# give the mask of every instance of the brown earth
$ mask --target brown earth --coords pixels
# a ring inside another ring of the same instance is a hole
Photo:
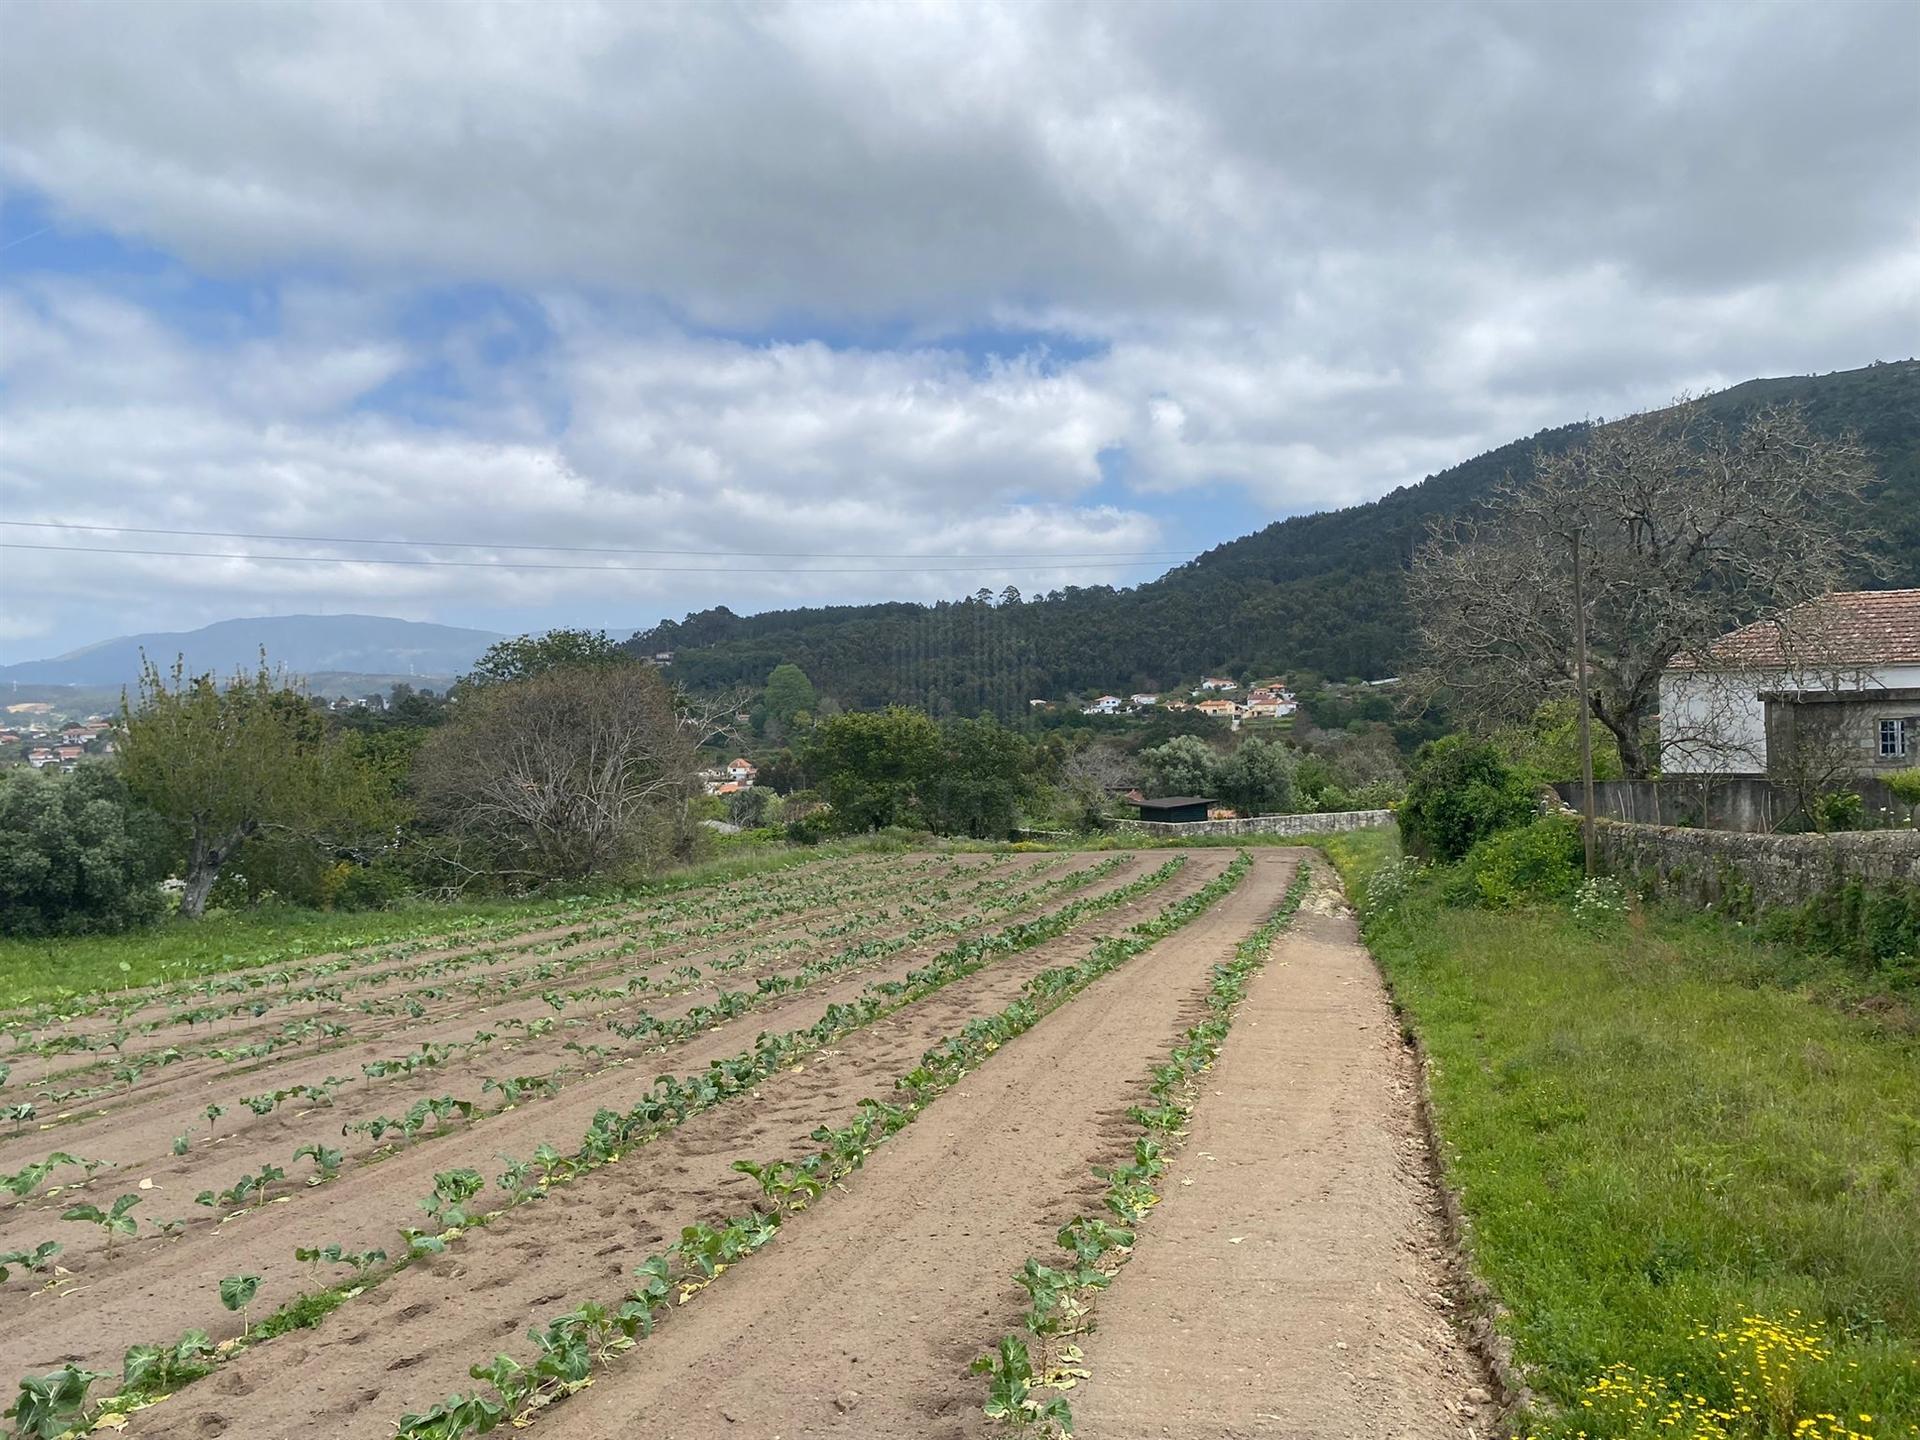
[[[1162,1202],[1141,1230],[1136,1252],[1095,1307],[1099,1326],[1083,1345],[1089,1378],[1071,1396],[1082,1440],[1237,1440],[1252,1436],[1416,1440],[1492,1433],[1485,1378],[1452,1324],[1443,1233],[1416,1114],[1419,1080],[1371,958],[1358,939],[1353,918],[1327,889],[1319,889],[1252,983],[1215,1069],[1204,1078],[1188,1142],[1167,1173]]]
[[[1335,890],[1323,880],[1250,989],[1217,1068],[1202,1077],[1190,1141],[1169,1170],[1131,1260],[1097,1300],[1083,1383],[1071,1392],[1081,1440],[1385,1437],[1422,1440],[1490,1434],[1481,1377],[1452,1328],[1441,1234],[1415,1115],[1419,1083],[1376,973]],[[1010,1281],[1028,1256],[1056,1261],[1055,1231],[1076,1214],[1097,1214],[1102,1183],[1090,1172],[1129,1153],[1148,1070],[1201,1014],[1211,970],[1277,906],[1304,852],[1262,848],[1237,889],[995,1053],[806,1212],[788,1218],[775,1242],[665,1319],[659,1332],[536,1419],[534,1428],[568,1440],[791,1440],[804,1436],[977,1440],[1000,1433],[981,1416],[984,1383],[966,1364],[1019,1325],[1026,1298]],[[1221,873],[1233,852],[1196,849],[1175,879],[1032,950],[1004,956],[530,1204],[518,1206],[353,1299],[319,1325],[237,1353],[216,1374],[129,1418],[133,1436],[385,1439],[401,1414],[473,1386],[466,1367],[502,1351],[530,1360],[526,1328],[588,1300],[615,1303],[640,1260],[674,1243],[683,1224],[744,1212],[759,1191],[731,1162],[810,1154],[814,1126],[845,1123],[863,1097],[883,1097],[929,1046],[1010,1002],[1039,970],[1068,963]],[[38,1372],[68,1359],[111,1371],[125,1346],[203,1327],[219,1338],[239,1333],[213,1296],[221,1274],[266,1273],[255,1319],[306,1282],[292,1246],[386,1244],[438,1169],[470,1164],[492,1177],[494,1151],[521,1155],[546,1138],[567,1149],[599,1104],[623,1109],[658,1071],[683,1073],[746,1048],[755,1032],[804,1026],[875,979],[897,978],[952,941],[943,939],[783,997],[632,1066],[610,1062],[551,1096],[349,1171],[291,1201],[85,1263],[60,1287],[0,1291],[0,1372]],[[1035,904],[1033,914],[1124,885],[1166,858],[1148,854],[1094,885]],[[431,1074],[395,1083],[388,1112],[451,1087]],[[192,1180],[183,1169],[146,1205],[177,1209]],[[102,1202],[132,1185],[123,1171],[88,1188]],[[243,1155],[209,1147],[221,1185]],[[723,977],[744,989],[772,962]],[[838,944],[780,959],[788,969]],[[269,1122],[255,1139],[291,1145]],[[526,1074],[533,1062],[480,1069]]]
[[[645,974],[661,981],[668,967],[732,958],[739,968],[711,969],[697,982],[643,992],[618,1000],[569,1005],[562,1024],[540,1039],[517,1037],[510,1022],[549,1019],[555,1014],[536,993],[455,997],[414,1020],[403,1015],[370,1024],[348,1005],[316,1014],[352,1023],[352,1034],[329,1045],[288,1047],[263,1060],[224,1064],[203,1056],[150,1072],[132,1088],[104,1101],[60,1113],[72,1118],[0,1140],[0,1171],[11,1171],[57,1147],[109,1160],[122,1169],[176,1177],[198,1173],[197,1163],[171,1160],[172,1137],[187,1132],[198,1150],[213,1131],[201,1113],[211,1099],[227,1107],[218,1123],[219,1145],[230,1152],[220,1168],[220,1189],[240,1172],[270,1160],[283,1165],[293,1146],[317,1138],[340,1137],[341,1126],[376,1114],[401,1112],[416,1094],[460,1093],[478,1100],[478,1087],[488,1075],[545,1073],[566,1062],[574,1070],[599,1068],[565,1050],[566,1043],[590,1040],[623,1054],[644,1049],[581,1028],[646,1011],[665,1018],[679,1015],[718,988],[750,991],[759,975],[789,971],[853,942],[890,937],[912,927],[885,907],[914,897],[891,891],[868,895],[869,910],[857,930],[841,937],[811,933],[842,913],[837,903],[783,918],[779,925],[604,962],[588,957],[586,967],[547,986],[568,990]],[[500,1045],[457,1058],[418,1076],[366,1082],[359,1066],[431,1045],[469,1040],[482,1026],[502,1036]],[[1032,866],[1018,863],[981,877],[977,866],[917,875],[923,889],[946,884],[955,897],[1026,888]],[[324,1109],[296,1099],[261,1117],[240,1103],[244,1094],[319,1083],[342,1072],[353,1081]],[[21,1206],[0,1215],[0,1249],[6,1248]],[[371,1141],[335,1138],[330,1142],[350,1153],[375,1148]],[[796,946],[765,949],[773,937],[796,938]]]
[[[44,1370],[70,1359],[97,1369],[113,1368],[127,1344],[169,1337],[195,1325],[219,1338],[240,1328],[213,1299],[221,1275],[247,1273],[265,1276],[253,1313],[260,1315],[315,1282],[292,1255],[294,1247],[339,1243],[353,1251],[376,1245],[399,1254],[397,1225],[425,1223],[414,1202],[431,1190],[433,1172],[468,1164],[490,1177],[500,1168],[496,1155],[526,1155],[543,1140],[568,1150],[600,1106],[627,1109],[663,1070],[683,1073],[750,1047],[755,1032],[803,1027],[874,979],[904,974],[951,940],[901,953],[879,967],[849,973],[776,1000],[631,1067],[610,1068],[440,1139],[426,1139],[375,1164],[349,1168],[340,1179],[223,1222],[189,1204],[196,1187],[228,1181],[244,1165],[215,1146],[170,1163],[195,1169],[158,1177],[142,1211],[203,1217],[172,1241],[146,1238],[106,1261],[90,1236],[54,1233],[74,1248],[75,1281],[52,1293],[9,1286],[0,1297],[7,1318],[0,1346],[0,1374]],[[517,1303],[542,1303],[546,1288],[565,1294],[584,1257],[564,1229],[550,1247],[558,1272],[531,1267],[517,1254],[504,1261],[529,1287]],[[576,1209],[612,1168],[513,1214],[502,1234],[523,1223],[541,1234]],[[457,1308],[468,1285],[452,1256],[370,1291],[360,1303],[377,1312],[405,1281],[422,1279],[443,1265],[454,1265],[456,1281],[447,1299]],[[1162,899],[1175,888],[1165,885],[1144,901],[1082,925],[1082,937]],[[1146,862],[1137,860],[1075,895],[1103,893],[1144,872]],[[440,1093],[440,1079],[407,1080],[391,1105],[397,1110],[418,1093]],[[116,1173],[107,1185],[93,1184],[106,1198],[131,1186],[133,1176]],[[737,1100],[688,1124],[756,1108]],[[494,1236],[492,1228],[471,1232],[459,1251]],[[992,929],[1018,916],[1004,911],[978,929]],[[347,1327],[351,1306],[328,1326]],[[489,1321],[486,1336],[469,1344],[487,1345],[495,1334]],[[1005,960],[1025,963],[1046,948]],[[1043,912],[1067,901],[1062,896],[1037,908]],[[58,1207],[72,1197],[58,1195],[44,1204]],[[1183,877],[1177,883],[1191,890],[1201,882]],[[727,1152],[721,1170],[742,1151]]]
[[[287,1437],[322,1434],[342,1440],[388,1437],[401,1413],[425,1408],[454,1389],[473,1388],[466,1367],[501,1350],[526,1354],[525,1327],[591,1299],[616,1299],[634,1265],[678,1238],[682,1225],[746,1210],[759,1191],[731,1168],[735,1159],[802,1154],[812,1129],[822,1122],[841,1123],[863,1097],[891,1094],[892,1082],[937,1040],[1009,1002],[1037,970],[1084,957],[1095,939],[1141,921],[1219,873],[1231,856],[1200,855],[1169,883],[1030,951],[1000,956],[985,969],[845,1038],[837,1048],[763,1082],[755,1092],[698,1115],[604,1168],[466,1234],[446,1256],[411,1266],[337,1312],[312,1332],[295,1332],[235,1357],[216,1375],[133,1417],[129,1435]],[[752,1286],[751,1270],[728,1280]]]
[[[641,1434],[672,1440],[726,1436],[752,1440],[822,1435],[953,1440],[990,1433],[981,1413],[983,1382],[965,1372],[970,1360],[1018,1325],[1024,1299],[1009,1281],[1029,1256],[1057,1257],[1054,1232],[1077,1213],[1094,1213],[1101,1184],[1090,1171],[1130,1150],[1133,1130],[1124,1108],[1144,1094],[1145,1075],[1199,1013],[1212,969],[1273,910],[1285,892],[1299,853],[1261,850],[1251,875],[1199,919],[1105,978],[1004,1048],[872,1157],[847,1191],[804,1215],[731,1283],[716,1285],[595,1386],[565,1402],[554,1428],[570,1440],[604,1440]]]

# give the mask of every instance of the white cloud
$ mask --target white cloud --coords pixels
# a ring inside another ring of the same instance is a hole
[[[1275,513],[1362,500],[1544,425],[1661,402],[1680,389],[1903,356],[1920,330],[1920,9],[1886,4],[1238,5],[607,3],[77,6],[10,5],[0,67],[0,215],[51,216],[53,232],[8,249],[0,289],[0,500],[8,512],[220,529],[847,553],[1160,549],[1166,513],[1222,489]],[[663,606],[953,593],[952,576],[661,576],[286,567],[11,555],[5,596],[19,626],[31,607],[173,605],[201,616],[302,602],[417,612],[595,604],[644,619]],[[91,275],[69,236],[120,235],[136,255]],[[1053,572],[1056,580],[1140,579],[1135,570]]]

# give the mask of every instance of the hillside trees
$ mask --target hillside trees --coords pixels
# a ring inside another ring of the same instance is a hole
[[[148,661],[140,683],[138,701],[123,703],[121,767],[128,789],[173,829],[186,855],[181,915],[198,919],[222,870],[246,844],[260,837],[304,846],[353,844],[392,825],[391,795],[301,694],[272,676],[263,661],[257,673],[221,684],[210,674],[187,677],[178,662],[168,676]]]
[[[1598,428],[1581,445],[1537,458],[1530,480],[1500,486],[1484,514],[1438,527],[1416,556],[1407,585],[1425,653],[1419,684],[1423,693],[1444,695],[1453,711],[1483,729],[1524,720],[1547,698],[1575,695],[1573,543],[1578,536],[1591,651],[1586,703],[1594,719],[1612,734],[1626,775],[1645,778],[1658,762],[1648,736],[1662,672],[1677,655],[1706,656],[1719,635],[1759,617],[1784,618],[1792,607],[1836,588],[1865,565],[1869,544],[1859,502],[1872,476],[1864,449],[1850,437],[1815,434],[1797,409],[1764,409],[1730,432],[1694,402]]]
[[[775,666],[768,677],[762,703],[769,732],[777,738],[784,738],[793,733],[797,722],[803,722],[814,715],[818,707],[818,696],[810,680],[799,666],[787,661]]]

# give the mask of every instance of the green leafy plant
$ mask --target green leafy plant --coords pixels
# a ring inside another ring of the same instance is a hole
[[[34,1272],[42,1272],[63,1249],[62,1243],[55,1241],[39,1243],[32,1251],[18,1250],[0,1253],[0,1283],[4,1283],[10,1276],[10,1266],[21,1265]]]
[[[243,1314],[243,1339],[248,1332],[248,1309],[259,1288],[261,1277],[255,1274],[239,1274],[222,1278],[218,1287],[220,1300],[226,1310]]]
[[[409,1412],[401,1417],[395,1433],[397,1440],[456,1440],[470,1434],[486,1434],[499,1426],[507,1417],[506,1408],[477,1394],[453,1394],[423,1413]]]
[[[330,1179],[337,1175],[344,1158],[342,1151],[317,1143],[311,1143],[295,1149],[293,1158],[297,1161],[303,1158],[309,1158],[313,1161],[317,1177],[321,1179]]]
[[[14,1421],[14,1435],[22,1440],[54,1440],[84,1426],[88,1390],[95,1381],[108,1377],[105,1373],[85,1370],[70,1363],[61,1369],[39,1377],[25,1377],[20,1382],[20,1390],[14,1404],[3,1414]]]
[[[468,1168],[435,1173],[433,1194],[419,1202],[422,1209],[444,1229],[463,1228],[471,1222],[466,1204],[485,1189],[485,1181],[478,1171]]]
[[[56,1169],[62,1166],[82,1167],[90,1178],[94,1170],[101,1168],[106,1162],[92,1160],[57,1150],[41,1161],[31,1163],[12,1175],[0,1178],[0,1186],[21,1198],[28,1196]]]
[[[160,1394],[213,1372],[215,1347],[204,1330],[188,1330],[181,1339],[171,1346],[135,1345],[127,1350],[123,1359],[122,1394]]]
[[[356,1271],[363,1271],[377,1264],[384,1264],[389,1257],[384,1249],[375,1248],[362,1252],[348,1252],[338,1242],[324,1247],[308,1248],[296,1247],[294,1253],[296,1261],[316,1268],[320,1263],[343,1264],[353,1267]]]
[[[61,1218],[65,1220],[90,1222],[99,1225],[105,1231],[107,1252],[111,1257],[115,1236],[120,1234],[133,1235],[137,1233],[138,1222],[127,1213],[141,1201],[141,1196],[135,1193],[120,1195],[105,1212],[91,1203],[76,1204],[63,1211]]]
[[[1054,1396],[1042,1399],[1035,1396],[1035,1379],[1030,1352],[1025,1342],[1013,1335],[1003,1337],[996,1350],[976,1358],[969,1367],[972,1373],[989,1376],[988,1396],[983,1410],[988,1418],[1021,1428],[1044,1427],[1047,1433],[1072,1434],[1072,1413],[1064,1397]]]

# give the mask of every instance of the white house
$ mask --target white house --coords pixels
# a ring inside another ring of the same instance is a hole
[[[1202,680],[1199,688],[1203,691],[1224,693],[1236,691],[1239,687],[1237,683],[1229,678],[1209,677]]]
[[[1118,713],[1123,703],[1120,697],[1113,695],[1102,695],[1082,709],[1084,714],[1093,715],[1113,715]]]
[[[739,786],[748,787],[753,784],[757,775],[757,768],[744,758],[736,758],[727,765],[726,769],[729,780]]]
[[[1128,698],[1133,706],[1141,708],[1155,706],[1159,698],[1157,694],[1151,694],[1135,693]]]
[[[1920,589],[1837,593],[1789,613],[1784,622],[1762,621],[1724,635],[1702,659],[1684,654],[1669,664],[1660,681],[1661,767],[1668,774],[1759,775],[1781,764],[1784,757],[1770,754],[1769,737],[1794,734],[1792,716],[1817,703],[1825,723],[1840,727],[1848,744],[1858,751],[1861,774],[1920,764]]]

